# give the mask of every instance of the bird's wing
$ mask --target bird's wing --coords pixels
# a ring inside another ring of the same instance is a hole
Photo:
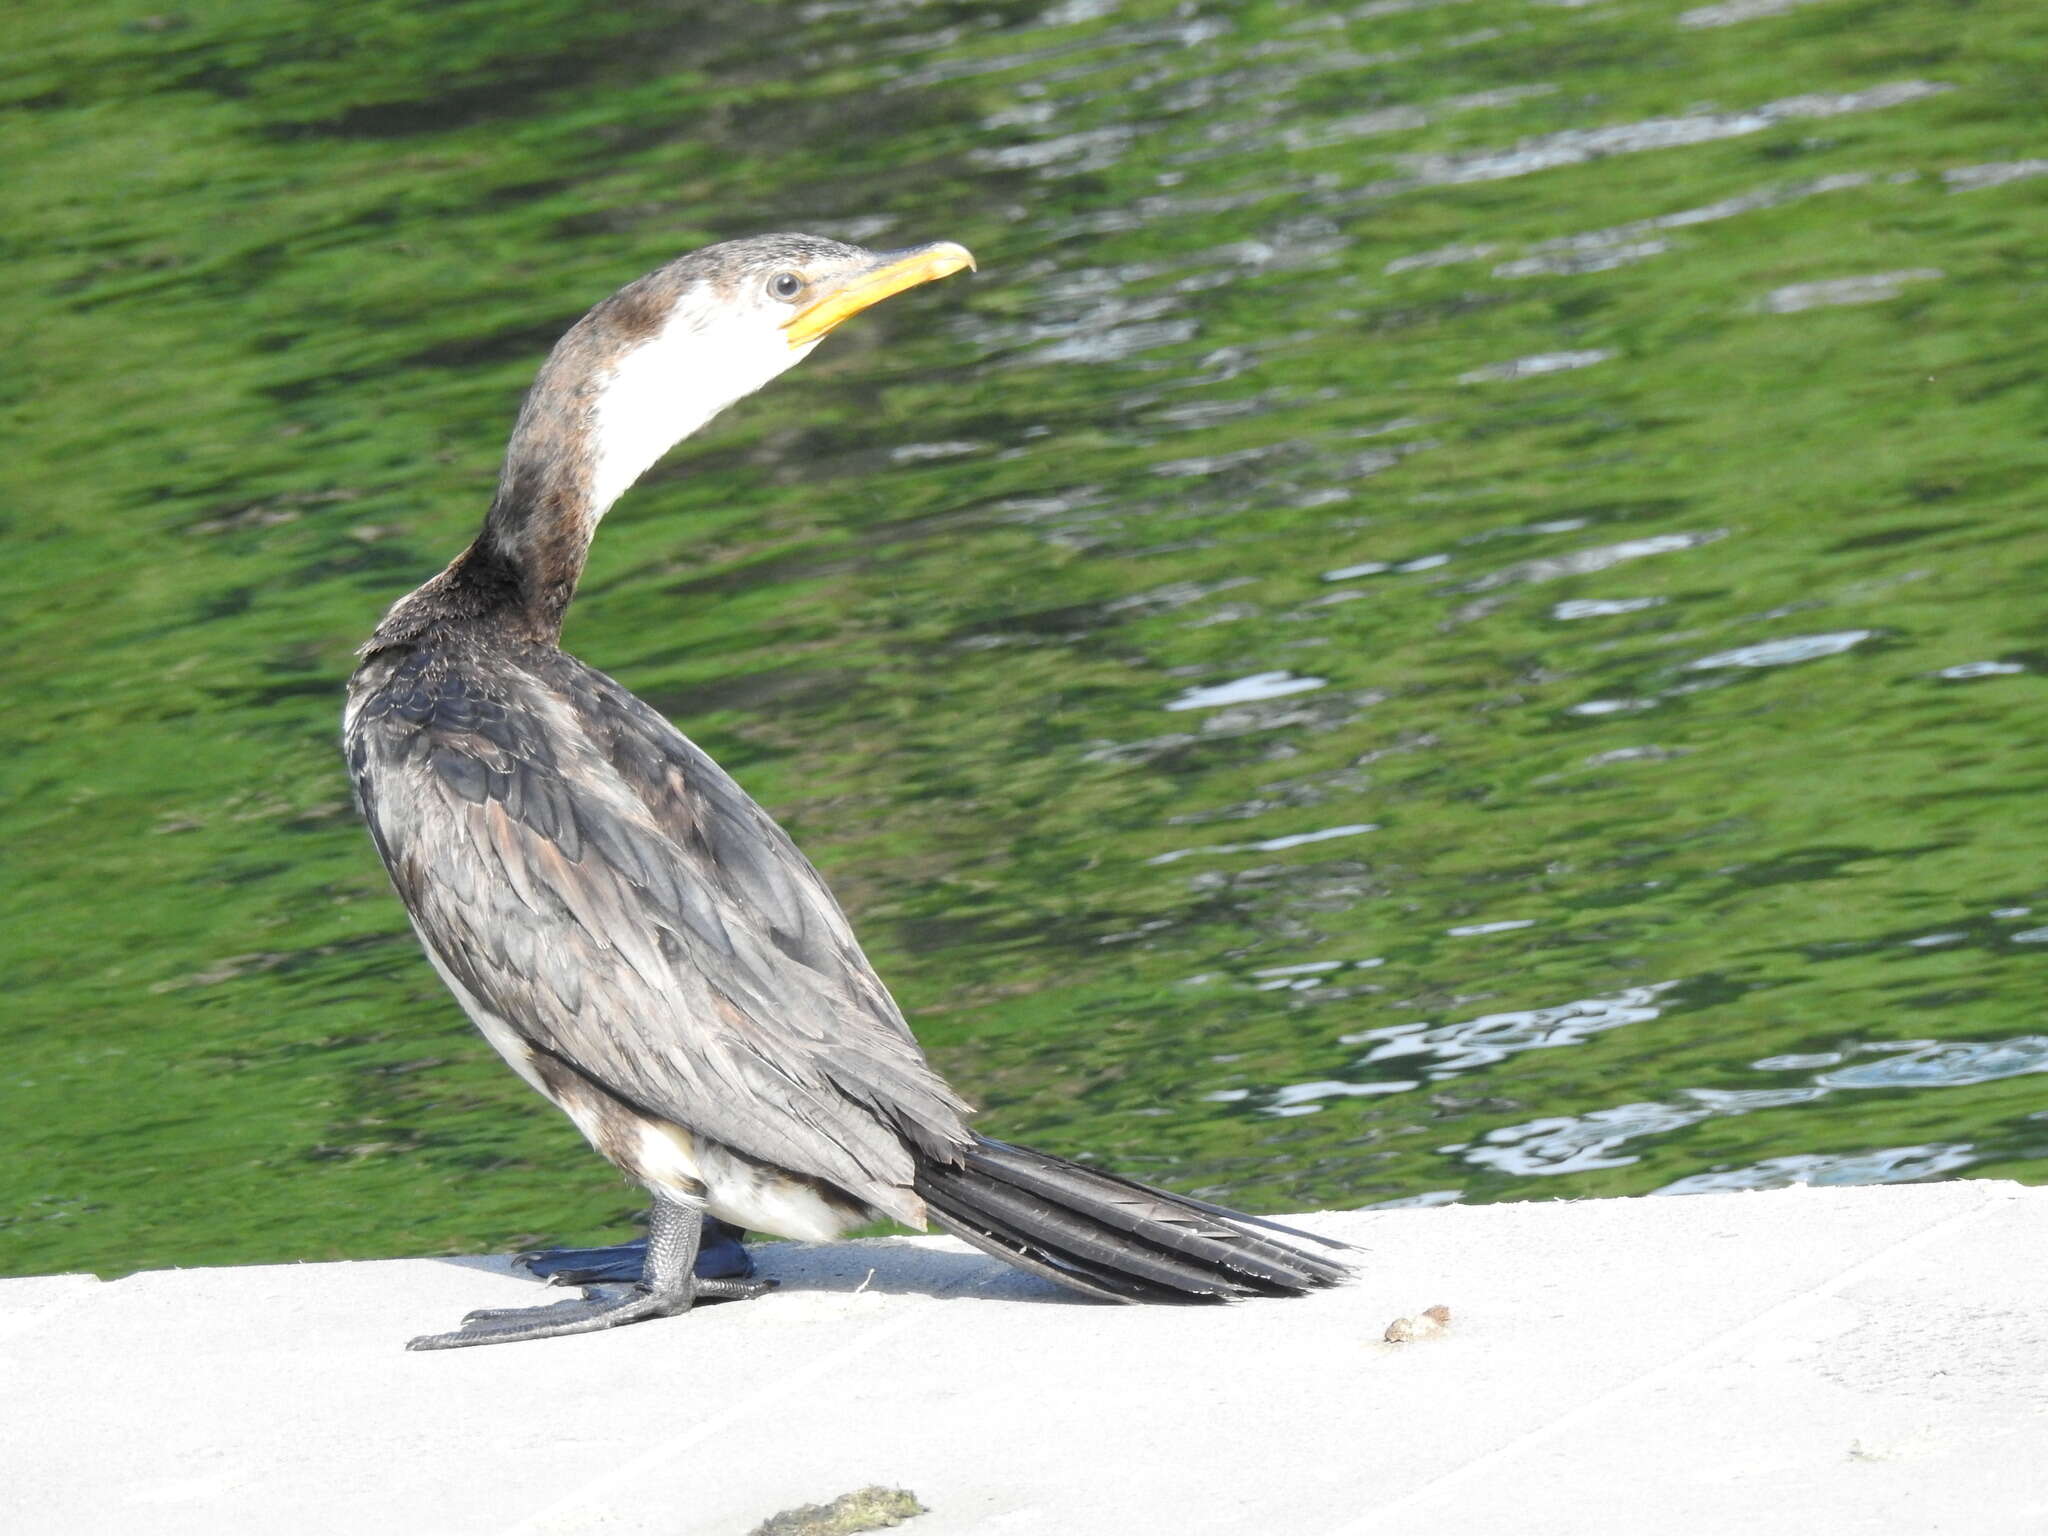
[[[829,1180],[862,1199],[871,1185],[906,1186],[912,1169],[905,1139],[937,1148],[966,1141],[965,1108],[930,1068],[820,877],[766,814],[679,732],[609,679],[557,654],[531,672],[494,666],[488,678],[415,651],[378,685],[359,687],[345,736],[364,816],[423,940],[464,987],[528,1041],[619,1098],[772,1165]]]

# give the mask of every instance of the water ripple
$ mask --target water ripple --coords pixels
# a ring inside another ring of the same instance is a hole
[[[1616,155],[1691,145],[1759,133],[1781,122],[1825,118],[1892,107],[1944,93],[1952,87],[1940,82],[1908,80],[1885,83],[1859,92],[1807,94],[1785,98],[1733,113],[1707,113],[1563,131],[1524,140],[1509,148],[1458,154],[1415,155],[1405,161],[1412,178],[1406,186],[1444,186],[1512,178]],[[1403,190],[1404,184],[1395,182],[1371,190],[1380,192]]]
[[[1917,1088],[1962,1086],[2048,1071],[2048,1036],[2022,1036],[1998,1042],[1947,1042],[1930,1044],[1905,1054],[1823,1073],[1815,1082],[1831,1088]]]
[[[2018,161],[1990,163],[1954,168],[1942,172],[1943,182],[1951,192],[1968,192],[2004,185],[2011,182],[2048,175],[2048,159],[2029,159]]]
[[[1592,273],[1661,253],[1670,246],[1658,236],[1663,232],[1729,219],[1753,212],[1776,208],[1816,196],[1873,185],[1877,178],[1866,172],[1845,172],[1788,184],[1771,184],[1702,205],[1590,231],[1545,240],[1525,247],[1522,257],[1496,265],[1494,276],[1522,277],[1546,273]],[[1384,269],[1387,274],[1493,259],[1505,248],[1495,244],[1454,244],[1388,261]]]
[[[1493,1013],[1451,1025],[1408,1024],[1379,1028],[1341,1036],[1341,1044],[1379,1043],[1359,1062],[1359,1066],[1420,1055],[1435,1057],[1430,1076],[1451,1075],[1502,1062],[1518,1052],[1577,1045],[1602,1032],[1658,1018],[1662,1010],[1657,1000],[1677,983],[1663,982],[1628,989],[1614,995],[1573,1001],[1552,1007]]]
[[[1354,721],[1362,711],[1384,702],[1388,696],[1383,692],[1370,689],[1265,700],[1218,707],[1201,721],[1199,733],[1175,732],[1128,742],[1095,741],[1081,752],[1084,761],[1108,763],[1142,762],[1175,752],[1200,740],[1220,740],[1300,726],[1311,732],[1335,731]]]
[[[1225,683],[1188,689],[1164,706],[1168,711],[1207,709],[1271,699],[1327,687],[1328,680],[1320,677],[1298,676],[1285,670],[1257,673]]]
[[[1492,270],[1495,277],[1514,279],[1554,275],[1571,276],[1591,274],[1611,270],[1662,254],[1671,249],[1670,242],[1662,238],[1626,243],[1604,244],[1588,249],[1534,255],[1498,264]]]
[[[1718,28],[1751,20],[1778,16],[1799,8],[1820,2],[1820,0],[1723,0],[1719,3],[1695,7],[1680,13],[1677,19],[1677,26],[1689,29]]]
[[[1655,596],[1625,599],[1585,599],[1560,602],[1553,607],[1551,617],[1561,621],[1571,621],[1585,618],[1612,616],[1645,610],[1663,604],[1667,599]]]
[[[1254,851],[1278,851],[1298,846],[1357,835],[1378,830],[1377,824],[1350,824],[1316,831],[1279,836],[1263,840],[1178,849],[1149,858],[1145,861],[1148,865],[1165,865],[1195,855],[1220,855]]]
[[[1410,105],[1386,107],[1300,129],[1287,130],[1282,140],[1292,150],[1319,148],[1354,139],[1417,129],[1435,122],[1444,114],[1507,106],[1528,99],[1554,94],[1558,88],[1551,83],[1529,83],[1449,97],[1426,109]]]
[[[1616,355],[1611,349],[1583,349],[1530,355],[1469,370],[1459,375],[1459,382],[1467,383],[1511,380],[1585,368],[1610,360]]]
[[[1539,558],[1512,564],[1451,589],[1460,593],[1480,593],[1515,584],[1537,583],[1604,571],[1631,561],[1705,546],[1727,537],[1728,529],[1713,529],[1657,535],[1589,548],[1560,556]],[[1662,599],[1634,600],[1636,606],[1648,606]],[[1603,611],[1629,611],[1625,609],[1609,609]]]
[[[1386,263],[1383,270],[1387,276],[1413,270],[1422,270],[1483,260],[1495,255],[1502,247],[1492,244],[1460,243],[1393,259]]]
[[[1712,654],[1689,663],[1688,670],[1710,670],[1740,668],[1761,668],[1793,664],[1840,654],[1874,637],[1876,631],[1856,630],[1784,638]]]
[[[1939,280],[1947,275],[1941,269],[1916,268],[1785,285],[1774,289],[1758,301],[1757,308],[1768,313],[1788,314],[1820,307],[1856,305],[1886,302],[1899,296],[1906,284]]]
[[[1371,1203],[1359,1208],[1369,1210],[1423,1209],[1458,1203],[1463,1197],[1464,1191],[1460,1189],[1426,1191],[1418,1194]]]
[[[1796,1155],[1771,1158],[1739,1168],[1706,1172],[1681,1178],[1652,1191],[1659,1196],[1782,1189],[1791,1187],[1883,1184],[1924,1180],[1957,1170],[1978,1160],[1972,1145],[1965,1143],[1941,1143],[1891,1148],[1846,1155]]]
[[[1507,919],[1451,927],[1445,931],[1447,936],[1456,937],[1481,936],[1523,929],[1535,926],[1534,919]]]
[[[1516,1176],[1554,1176],[1627,1166],[1639,1160],[1636,1154],[1621,1154],[1619,1149],[1629,1141],[1683,1129],[1711,1116],[1709,1108],[1685,1109],[1659,1103],[1637,1103],[1570,1117],[1547,1117],[1487,1132],[1484,1144],[1463,1150],[1464,1161]]]
[[[1958,664],[1940,669],[1933,675],[1942,679],[1956,681],[2023,673],[2027,670],[2022,664],[1988,660]]]
[[[1323,1100],[1346,1097],[1379,1096],[1410,1091],[1421,1086],[1420,1080],[1395,1080],[1356,1082],[1323,1080],[1289,1085],[1273,1091],[1263,1108],[1266,1113],[1283,1116],[1313,1113],[1321,1109]]]
[[[1631,698],[1627,699],[1598,699],[1585,701],[1569,707],[1567,712],[1573,715],[1592,718],[1616,714],[1637,712],[1654,708],[1661,701],[1654,699]]]
[[[1771,1071],[1810,1070],[1838,1065],[1844,1058],[1840,1052],[1786,1054],[1760,1059],[1751,1064],[1754,1070]]]
[[[1760,1110],[1813,1102],[1826,1096],[1828,1090],[1820,1085],[1777,1089],[1686,1089],[1684,1095],[1719,1115],[1738,1115]]]

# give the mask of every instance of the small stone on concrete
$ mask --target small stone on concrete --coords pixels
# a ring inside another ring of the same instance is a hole
[[[1395,1344],[1412,1342],[1439,1336],[1448,1328],[1451,1318],[1449,1306],[1438,1304],[1425,1309],[1415,1317],[1399,1317],[1389,1324],[1383,1335],[1385,1342]]]

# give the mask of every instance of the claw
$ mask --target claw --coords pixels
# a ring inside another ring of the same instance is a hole
[[[526,1320],[557,1314],[569,1315],[587,1306],[607,1302],[605,1295],[594,1287],[584,1287],[580,1297],[567,1299],[539,1307],[491,1308],[473,1310],[463,1315],[462,1322],[465,1328],[473,1324],[487,1324]]]
[[[757,1298],[779,1288],[779,1281],[771,1278],[749,1279],[727,1278],[698,1279],[694,1291],[694,1301],[748,1300]]]

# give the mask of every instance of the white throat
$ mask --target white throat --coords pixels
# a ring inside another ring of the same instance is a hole
[[[709,314],[679,306],[659,334],[619,358],[601,384],[589,420],[592,448],[591,504],[593,516],[599,518],[668,450],[734,402],[755,391],[806,356],[815,344],[792,348],[773,315],[760,311]]]

